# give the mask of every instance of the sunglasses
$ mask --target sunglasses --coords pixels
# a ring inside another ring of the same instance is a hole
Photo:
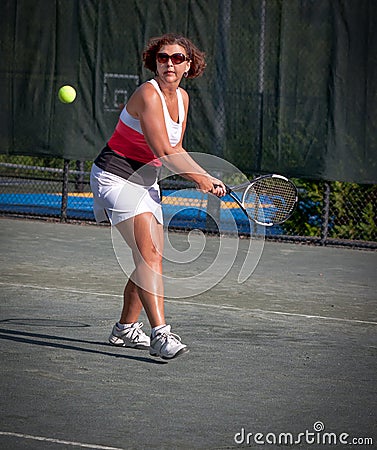
[[[188,57],[181,53],[175,53],[171,55],[169,55],[166,53],[157,53],[157,61],[162,64],[167,63],[169,59],[171,60],[174,65],[178,65],[184,63],[182,62],[187,61],[191,60]]]

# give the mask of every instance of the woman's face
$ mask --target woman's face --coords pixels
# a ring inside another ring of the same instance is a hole
[[[177,44],[170,45],[165,45],[161,47],[156,56],[157,72],[160,78],[161,78],[168,82],[173,82],[180,81],[184,73],[189,70],[190,66],[190,62],[186,59],[188,56],[185,48]]]

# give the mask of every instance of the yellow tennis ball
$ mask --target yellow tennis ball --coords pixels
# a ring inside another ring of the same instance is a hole
[[[69,85],[64,85],[66,86],[63,86],[59,89],[58,94],[59,100],[63,103],[71,103],[75,100],[76,96],[76,91],[73,87]]]

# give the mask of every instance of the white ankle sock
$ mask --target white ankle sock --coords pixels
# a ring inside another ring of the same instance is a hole
[[[167,325],[165,324],[163,325],[162,325],[152,328],[151,333],[153,337],[155,336],[158,330],[165,327]]]
[[[123,330],[127,328],[132,326],[134,324],[130,323],[132,324],[122,324],[118,322],[117,321],[116,325],[118,329]]]

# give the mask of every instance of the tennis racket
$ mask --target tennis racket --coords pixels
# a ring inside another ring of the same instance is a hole
[[[292,214],[298,201],[298,194],[296,186],[292,182],[283,176],[275,174],[261,176],[249,182],[233,187],[226,186],[227,193],[237,204],[246,215],[248,217],[257,224],[265,226],[271,226],[285,222]],[[236,194],[236,191],[241,191],[240,196]]]

